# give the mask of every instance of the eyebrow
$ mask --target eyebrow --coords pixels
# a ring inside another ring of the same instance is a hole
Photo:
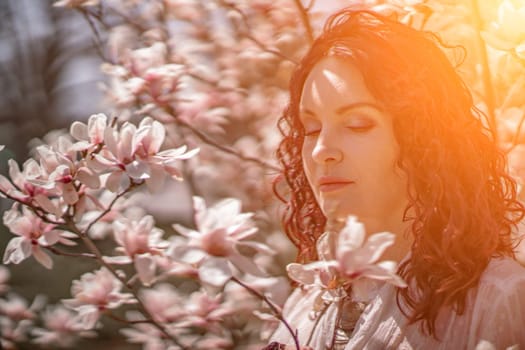
[[[358,102],[339,107],[336,111],[337,114],[341,115],[349,111],[363,107],[370,107],[375,109],[379,111],[383,111],[383,109],[379,104],[372,102]],[[300,110],[301,115],[302,114],[308,114],[314,116],[316,116],[314,112],[310,110],[305,108]]]

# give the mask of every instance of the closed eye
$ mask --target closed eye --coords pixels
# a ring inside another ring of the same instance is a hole
[[[319,135],[320,131],[319,129],[317,130],[310,130],[312,131],[305,130],[305,137],[314,136],[315,136]]]

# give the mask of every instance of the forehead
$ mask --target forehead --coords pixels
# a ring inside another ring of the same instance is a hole
[[[344,104],[365,103],[378,103],[366,86],[364,77],[355,65],[341,58],[333,57],[326,57],[319,61],[312,69],[308,75],[303,86],[300,103],[301,110],[315,111],[316,109],[337,108]]]

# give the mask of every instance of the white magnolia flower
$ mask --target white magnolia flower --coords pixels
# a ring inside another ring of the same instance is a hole
[[[196,229],[194,230],[175,224],[174,228],[190,240],[185,244],[177,244],[170,247],[171,255],[174,259],[199,266],[199,277],[204,281],[213,285],[222,285],[233,275],[229,264],[232,264],[242,271],[256,275],[264,274],[251,259],[241,254],[237,248],[242,247],[248,247],[262,253],[273,254],[272,250],[264,244],[257,242],[244,240],[256,233],[257,229],[250,220],[252,213],[241,213],[241,202],[237,199],[230,198],[222,200],[210,208],[206,208],[204,200],[199,197],[193,197],[194,202]]]
[[[289,277],[300,284],[307,285],[315,285],[326,291],[336,290],[341,287],[345,289],[351,286],[354,301],[367,301],[369,293],[374,286],[371,282],[380,281],[391,283],[399,287],[406,287],[406,283],[395,273],[396,264],[392,261],[377,262],[385,250],[394,243],[394,235],[386,232],[373,234],[365,241],[365,236],[364,224],[357,222],[356,217],[349,217],[344,228],[339,233],[327,232],[318,239],[317,246],[318,255],[322,260],[306,264],[291,263],[287,267]]]

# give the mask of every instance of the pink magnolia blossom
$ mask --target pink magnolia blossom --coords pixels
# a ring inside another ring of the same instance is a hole
[[[43,145],[36,148],[40,156],[40,165],[47,175],[47,179],[35,179],[31,181],[34,184],[49,190],[55,190],[60,197],[69,205],[75,204],[79,199],[79,195],[75,181],[78,181],[88,187],[95,189],[100,186],[100,182],[99,175],[92,169],[82,162],[77,162],[75,158],[76,152],[69,149],[61,150],[56,150],[47,145]],[[67,147],[71,148],[73,145],[69,142]]]
[[[365,236],[364,224],[357,222],[356,217],[349,217],[344,228],[338,234],[330,231],[326,232],[318,239],[317,246],[318,255],[322,260],[303,265],[296,263],[291,263],[287,267],[289,277],[300,284],[317,286],[326,291],[336,290],[340,287],[346,288],[351,285],[354,301],[367,301],[370,290],[375,287],[375,281],[384,281],[400,287],[406,287],[406,283],[395,273],[395,262],[391,261],[377,262],[387,247],[391,246],[394,241],[394,235],[387,232],[372,234],[365,243]]]
[[[222,295],[219,294],[211,296],[204,290],[193,292],[185,304],[186,319],[178,324],[182,326],[203,328],[216,333],[220,332],[221,327],[220,323],[223,319],[223,317],[232,314],[236,310],[232,306],[222,302]]]
[[[137,128],[132,123],[125,123],[120,130],[106,129],[104,137],[104,143],[106,148],[94,156],[105,172],[111,172],[106,181],[106,187],[115,193],[120,187],[122,182],[129,182],[129,178],[138,181],[144,180],[150,190],[155,191],[161,187],[166,174],[177,180],[183,179],[177,167],[176,161],[193,157],[198,151],[198,149],[186,152],[187,146],[159,151],[165,137],[165,129],[162,124],[148,117],[143,119]]]
[[[7,350],[16,350],[17,348],[16,344],[21,343],[27,341],[27,337],[29,330],[33,324],[32,320],[25,319],[18,322],[11,319],[7,317],[0,316],[0,348]]]
[[[74,234],[60,230],[55,229],[56,225],[44,222],[41,218],[35,215],[31,210],[23,205],[21,213],[16,203],[10,210],[4,212],[3,219],[4,225],[14,234],[19,236],[10,240],[6,248],[3,259],[3,264],[12,263],[17,264],[29,257],[32,256],[41,264],[48,269],[52,268],[53,264],[52,258],[42,250],[42,247],[47,247],[59,243],[67,245],[73,245],[77,244],[70,238],[77,238]]]
[[[123,254],[119,256],[105,257],[106,262],[117,264],[127,264],[133,262],[136,270],[140,279],[145,285],[149,285],[153,280],[155,276],[156,264],[156,257],[161,255],[168,244],[167,242],[162,240],[163,231],[154,227],[154,220],[152,216],[147,215],[138,220],[132,220],[124,218],[119,219],[113,222],[113,226],[115,241],[120,245],[116,249],[116,251]]]
[[[156,285],[154,288],[148,289],[142,289],[140,292],[140,297],[149,312],[155,320],[161,323],[171,323],[179,321],[189,314],[186,309],[188,301],[173,285],[165,283]]]
[[[81,337],[92,337],[96,336],[96,332],[83,330],[83,325],[81,325],[76,317],[76,313],[60,305],[49,307],[42,313],[42,320],[45,328],[36,327],[30,331],[34,338],[32,342],[46,346],[54,346],[64,348],[72,348],[80,336]]]
[[[18,295],[13,293],[9,293],[5,299],[0,299],[0,314],[10,319],[15,321],[28,320],[33,320],[36,318],[36,314],[43,306],[45,302],[45,298],[42,296],[37,296],[29,306],[28,303],[25,299]]]
[[[39,164],[33,159],[27,160],[23,165],[23,170],[21,171],[15,160],[9,159],[8,161],[10,181],[2,175],[0,175],[0,190],[5,193],[21,201],[30,203],[32,200],[39,196],[45,197],[48,191],[42,188],[34,186],[30,181],[39,178],[42,174]]]
[[[84,329],[92,329],[98,320],[102,312],[109,309],[115,309],[124,304],[131,304],[137,302],[131,293],[121,293],[122,283],[107,269],[104,267],[94,272],[83,274],[80,279],[74,281],[71,289],[72,299],[62,300],[65,305],[74,309],[79,313],[78,317],[79,321],[84,327]]]
[[[199,276],[203,282],[218,286],[222,285],[232,276],[231,263],[242,271],[256,275],[265,274],[253,263],[252,259],[248,258],[240,253],[238,247],[248,247],[262,253],[273,254],[272,250],[264,244],[257,242],[244,240],[256,233],[257,229],[250,220],[252,213],[241,213],[241,204],[239,200],[231,198],[222,200],[210,208],[206,208],[204,200],[198,196],[193,198],[195,214],[196,230],[189,229],[177,224],[173,225],[175,229],[190,240],[184,245],[177,245],[170,248],[171,256],[176,260],[199,265]]]
[[[143,315],[135,311],[130,311],[126,313],[126,317],[130,322],[134,322],[131,328],[124,328],[119,331],[126,336],[128,342],[139,344],[143,344],[143,349],[150,350],[177,350],[181,347],[176,346],[171,340],[167,339],[166,335],[153,325],[149,323],[135,323],[138,321],[144,321],[145,319]],[[177,327],[169,327],[168,325],[167,329],[170,335],[176,336],[179,341],[182,331],[182,329]]]
[[[100,113],[92,115],[89,117],[87,125],[78,121],[73,122],[70,128],[70,133],[78,142],[73,145],[73,150],[85,151],[83,150],[91,151],[95,151],[97,147],[102,146],[104,139],[105,130],[108,128],[106,115]]]

